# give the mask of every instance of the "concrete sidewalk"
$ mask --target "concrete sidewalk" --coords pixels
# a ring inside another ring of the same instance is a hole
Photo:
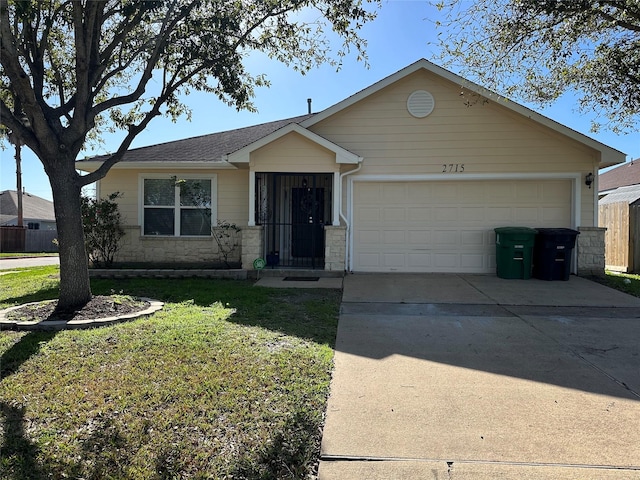
[[[322,443],[319,479],[562,479],[640,479],[640,341],[640,300],[575,276],[567,282],[504,280],[482,275],[352,275],[345,277],[343,302],[336,345],[335,366]]]

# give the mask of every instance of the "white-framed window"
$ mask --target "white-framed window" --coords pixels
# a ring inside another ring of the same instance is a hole
[[[146,236],[193,236],[197,237],[211,236],[211,227],[217,224],[217,175],[187,174],[140,174],[139,179],[139,220],[142,227],[142,234]]]

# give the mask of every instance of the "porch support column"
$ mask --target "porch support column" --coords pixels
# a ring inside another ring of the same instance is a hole
[[[332,226],[340,226],[340,205],[342,196],[340,172],[337,171],[333,173],[332,206],[333,206],[332,219],[333,217]]]
[[[255,172],[250,166],[249,175],[249,211],[248,226],[251,227],[255,226]]]

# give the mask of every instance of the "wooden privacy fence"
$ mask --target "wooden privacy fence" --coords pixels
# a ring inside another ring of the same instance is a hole
[[[626,202],[618,202],[599,205],[599,225],[607,229],[605,235],[605,261],[607,269],[623,272],[635,272],[640,270],[640,205]]]
[[[0,229],[0,252],[6,253],[23,252],[25,251],[26,227],[11,226],[2,226]]]
[[[58,246],[52,242],[57,238],[57,230],[31,230],[24,227],[12,226],[4,226],[0,228],[0,252],[7,253],[18,253],[29,252],[33,253],[42,252],[58,252]]]
[[[57,237],[57,230],[27,230],[25,244],[25,252],[58,252],[58,246],[53,242]]]

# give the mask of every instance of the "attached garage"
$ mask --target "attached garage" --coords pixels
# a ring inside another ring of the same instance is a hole
[[[353,230],[352,241],[353,261],[352,270],[358,272],[443,272],[488,273],[495,272],[495,235],[493,229],[500,226],[559,227],[574,227],[573,179],[561,179],[435,181],[353,181]]]

